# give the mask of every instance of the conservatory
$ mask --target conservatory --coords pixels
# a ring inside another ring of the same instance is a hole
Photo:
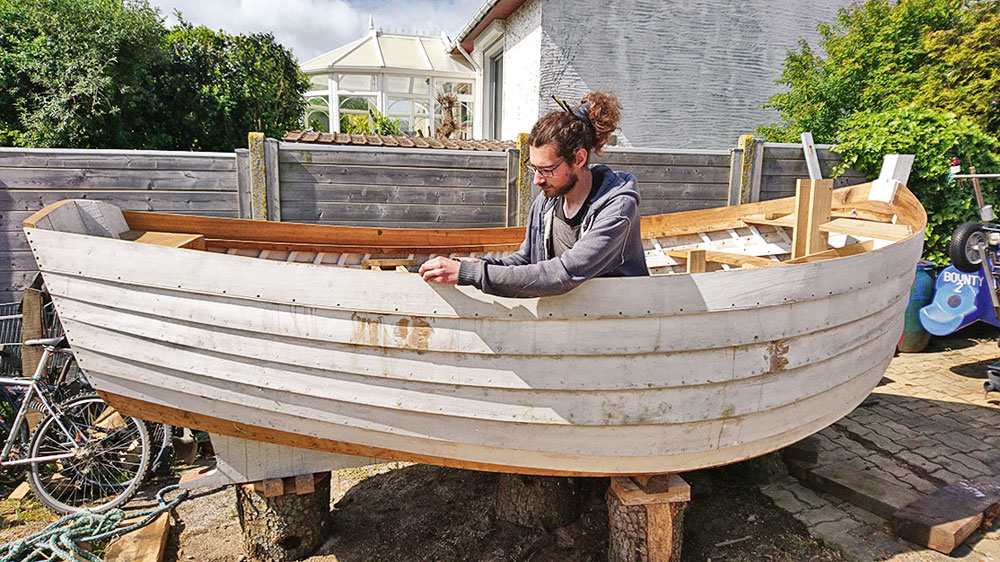
[[[351,121],[370,121],[373,114],[370,110],[399,121],[402,131],[408,135],[432,136],[441,125],[446,111],[438,101],[439,94],[453,94],[454,98],[444,103],[454,104],[451,110],[457,128],[450,136],[457,139],[473,139],[473,100],[475,73],[470,61],[459,55],[448,54],[446,50],[450,43],[446,37],[433,37],[376,31],[370,20],[369,32],[365,37],[303,63],[302,69],[310,79],[311,89],[306,94],[305,127],[319,132],[342,132]]]

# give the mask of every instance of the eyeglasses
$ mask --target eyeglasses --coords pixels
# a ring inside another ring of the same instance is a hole
[[[537,174],[544,178],[550,178],[554,176],[555,170],[565,162],[565,159],[561,159],[557,164],[546,167],[536,167],[532,165],[526,160],[523,163],[525,167],[532,175]]]

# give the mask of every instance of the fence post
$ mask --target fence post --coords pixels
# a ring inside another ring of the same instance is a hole
[[[764,143],[755,139],[753,135],[746,134],[739,137],[737,148],[743,151],[740,164],[739,189],[739,198],[738,203],[742,204],[759,201],[761,192],[761,176],[763,164]]]
[[[238,217],[246,219],[252,218],[251,176],[250,167],[250,153],[248,149],[240,148],[235,150],[236,156],[237,186],[238,212]]]
[[[520,159],[518,168],[517,185],[518,212],[517,225],[526,225],[528,221],[528,214],[533,197],[535,195],[533,187],[533,175],[529,174],[527,168],[523,165],[529,154],[528,137],[530,136],[526,133],[519,133],[517,139],[517,143]]]
[[[264,142],[265,179],[266,191],[266,219],[272,221],[281,221],[280,196],[280,188],[278,158],[279,140],[267,137]]]
[[[264,133],[250,132],[248,136],[248,144],[250,168],[250,218],[257,220],[267,220],[267,189],[265,176]]]
[[[520,170],[520,150],[517,148],[509,148],[505,150],[506,158],[506,205],[505,226],[514,226],[518,225],[519,205],[518,191]]]
[[[731,150],[730,170],[728,196],[727,206],[732,206],[740,204],[741,184],[742,164],[744,149],[738,147]]]

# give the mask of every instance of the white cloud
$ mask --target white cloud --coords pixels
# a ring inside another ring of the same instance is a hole
[[[385,2],[338,0],[151,0],[151,4],[160,9],[170,25],[177,23],[173,13],[177,9],[187,22],[233,33],[272,32],[279,43],[291,49],[301,63],[359,38],[367,32],[369,14],[373,15],[376,28],[387,30],[401,30],[437,35],[442,31],[454,38],[482,4],[482,0],[392,0]]]

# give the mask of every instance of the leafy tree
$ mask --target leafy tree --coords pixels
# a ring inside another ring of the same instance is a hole
[[[298,126],[305,105],[302,96],[309,85],[290,52],[265,33],[234,36],[183,23],[171,30],[165,29],[160,15],[144,0],[0,0],[0,145],[95,148],[100,147],[225,150],[245,145],[247,132],[256,130],[275,137]]]
[[[925,241],[925,256],[939,263],[947,263],[947,244],[954,229],[961,223],[978,219],[971,189],[963,190],[956,183],[948,181],[949,161],[952,156],[960,157],[964,165],[974,164],[980,173],[1000,171],[1000,141],[983,131],[970,118],[912,104],[882,111],[864,111],[855,113],[845,120],[839,134],[840,142],[834,149],[844,157],[844,164],[864,172],[871,177],[877,176],[885,154],[913,154],[915,158],[908,186],[923,204],[928,213],[927,235]]]
[[[0,111],[0,143],[33,146],[125,146],[129,144],[133,114],[122,110],[145,82],[148,70],[159,58],[164,29],[156,12],[144,1],[119,0],[0,0]]]
[[[970,118],[986,131],[1000,139],[1000,71],[1000,8],[1000,2],[992,1],[974,4],[964,13],[954,28],[931,33],[925,37],[923,46],[928,54],[929,63],[925,72],[925,78],[914,100],[926,106],[942,108]]]
[[[155,107],[172,114],[171,133],[158,141],[161,148],[219,150],[228,150],[245,144],[247,131],[256,131],[279,137],[285,132],[298,127],[305,107],[304,93],[308,88],[308,81],[290,52],[275,41],[273,35],[266,33],[234,36],[200,26],[196,27],[182,20],[166,37],[168,61],[158,76],[154,91],[160,93],[153,102]]]
[[[798,142],[801,132],[810,131],[818,142],[836,142],[841,122],[856,111],[878,111],[892,108],[912,101],[926,78],[931,47],[923,41],[931,32],[953,29],[960,21],[964,4],[962,0],[870,0],[866,3],[842,9],[835,24],[818,26],[825,58],[819,55],[804,41],[800,41],[799,50],[788,53],[779,82],[790,90],[772,96],[766,106],[778,109],[783,120],[782,124],[759,128],[759,134],[772,141]]]

